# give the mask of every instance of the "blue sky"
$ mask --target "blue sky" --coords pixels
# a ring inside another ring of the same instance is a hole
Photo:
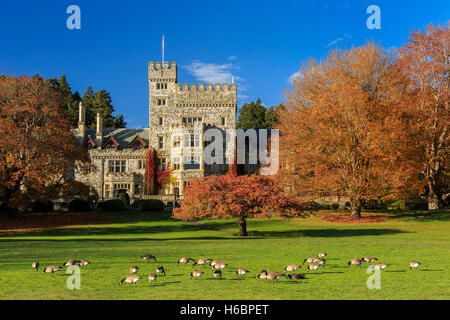
[[[290,86],[289,79],[308,57],[322,58],[333,48],[347,48],[363,44],[368,40],[375,40],[387,48],[396,48],[405,43],[411,29],[420,28],[430,23],[444,23],[450,19],[450,1],[443,0],[411,1],[341,0],[279,1],[132,1],[10,1],[0,3],[0,73],[12,75],[39,75],[50,78],[65,74],[74,91],[84,92],[90,84],[95,90],[104,89],[110,92],[116,112],[124,114],[129,127],[144,127],[148,125],[148,103],[147,62],[161,60],[161,37],[165,35],[166,61],[176,61],[179,67],[178,80],[182,83],[207,82],[230,82],[233,75],[238,84],[239,104],[260,98],[266,106],[279,104],[283,98],[282,91]],[[369,30],[366,26],[367,6],[377,4],[381,10],[381,30]],[[70,30],[66,27],[67,7],[74,4],[81,8],[81,30]]]

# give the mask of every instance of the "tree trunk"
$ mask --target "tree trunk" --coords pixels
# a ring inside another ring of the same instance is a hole
[[[429,186],[429,191],[427,199],[428,205],[428,210],[438,210],[439,208],[439,198],[435,189],[434,186],[430,185]]]
[[[246,218],[243,216],[237,221],[240,232],[240,236],[248,236],[246,225]]]
[[[353,219],[360,219],[361,217],[361,202],[358,198],[358,200],[351,200],[351,215]]]

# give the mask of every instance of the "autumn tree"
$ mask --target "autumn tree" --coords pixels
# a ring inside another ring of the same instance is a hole
[[[185,199],[180,208],[173,210],[173,216],[178,219],[188,220],[207,219],[227,219],[238,218],[238,224],[241,236],[248,236],[246,222],[248,218],[281,216],[285,217],[306,216],[305,206],[298,198],[289,198],[283,195],[281,190],[272,179],[266,176],[253,175],[249,176],[245,175],[238,176],[230,172],[221,176],[212,175],[202,179],[195,179],[191,180],[189,186],[185,188]]]
[[[32,77],[18,77],[0,76],[0,171],[1,199],[12,210],[33,200],[47,200],[59,196],[62,187],[73,180],[74,172],[88,162],[88,155],[85,149],[76,146],[76,141],[72,132],[69,118],[60,107],[62,97],[59,91],[52,87],[49,83],[38,76]]]
[[[146,161],[145,173],[144,178],[144,193],[148,195],[157,195],[160,191],[163,188],[170,182],[171,172],[169,168],[169,164],[166,164],[167,168],[161,168],[159,163],[159,159],[156,150],[150,147],[147,152]]]
[[[399,154],[405,167],[411,168],[407,185],[418,193],[424,194],[428,202],[429,210],[439,209],[439,201],[444,193],[448,193],[449,141],[450,64],[450,22],[445,26],[429,26],[423,31],[413,31],[408,43],[397,51],[397,57],[393,65],[389,98],[394,102],[395,107],[393,111],[401,121],[396,124],[401,129],[397,138],[403,144],[394,146],[401,151]]]
[[[388,74],[390,59],[384,53],[382,48],[372,43],[346,51],[338,50],[332,51],[323,61],[319,62],[313,59],[303,65],[300,70],[301,75],[294,80],[292,89],[287,93],[286,109],[280,112],[279,118],[280,140],[280,159],[282,166],[278,178],[295,195],[300,194],[313,197],[326,196],[342,196],[350,199],[353,218],[359,218],[363,201],[388,192],[390,176],[394,174],[389,168],[390,160],[385,151],[383,128],[383,122],[388,113],[388,109],[383,103],[385,80]]]

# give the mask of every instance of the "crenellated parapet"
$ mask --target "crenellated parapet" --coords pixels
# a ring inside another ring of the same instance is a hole
[[[235,106],[237,103],[237,87],[235,83],[230,84],[226,83],[222,84],[218,83],[214,85],[210,84],[197,83],[189,84],[186,83],[182,84],[176,84],[175,101],[175,105],[179,106]]]
[[[159,62],[149,62],[148,67],[148,76],[150,82],[177,82],[177,67],[176,62],[170,62],[172,63],[166,62],[162,63],[158,61]]]

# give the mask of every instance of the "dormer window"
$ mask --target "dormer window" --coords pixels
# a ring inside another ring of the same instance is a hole
[[[109,136],[105,142],[103,144],[102,148],[105,149],[117,149],[121,146],[120,145],[116,139],[112,136]]]
[[[134,150],[140,150],[146,147],[147,145],[145,141],[138,135],[137,135],[130,144],[130,147]]]

